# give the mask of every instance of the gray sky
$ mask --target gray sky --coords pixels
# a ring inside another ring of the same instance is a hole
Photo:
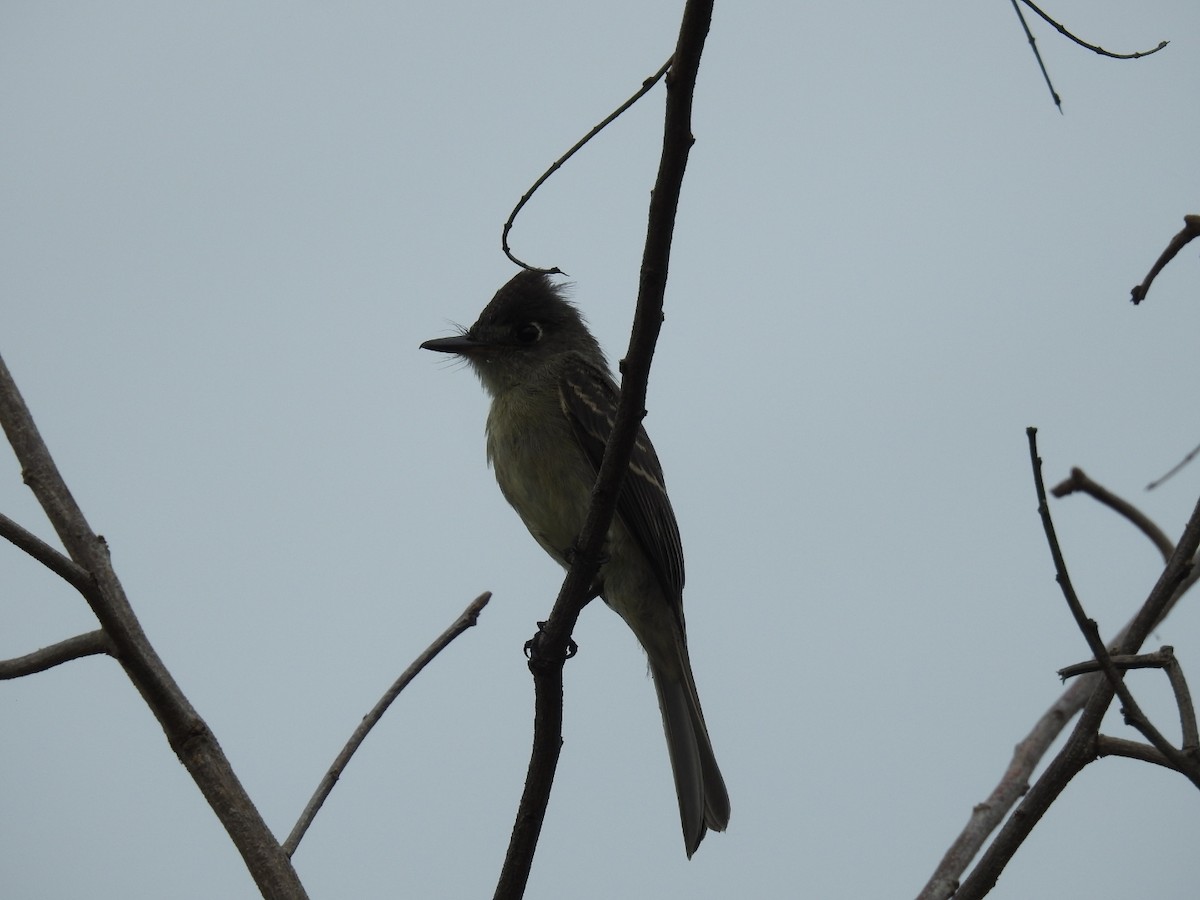
[[[1200,271],[1191,248],[1162,273],[1141,309],[1126,299],[1188,212],[1198,212],[1200,6],[1193,2],[1057,2],[1051,10],[1086,38],[1115,51],[1172,46],[1140,62],[1105,61],[1034,25],[1067,115],[1055,111],[1009,3],[719,4],[705,55],[647,424],[663,461],[687,552],[690,644],[708,722],[733,800],[732,826],[685,860],[659,717],[641,651],[618,618],[597,603],[584,611],[567,677],[566,744],[528,897],[903,897],[915,894],[1037,717],[1061,690],[1054,670],[1088,655],[1059,594],[1037,516],[1023,429],[1036,424],[1051,484],[1078,464],[1178,535],[1200,488],[1196,465],[1152,495],[1141,489],[1200,440],[1193,399]],[[496,248],[507,211],[547,165],[658,68],[673,46],[680,4],[8,4],[0,14],[1,350],[161,655],[216,734],[270,825],[284,835],[348,733],[389,683],[481,590],[496,592],[482,619],[409,688],[354,761],[295,857],[312,897],[490,896],[505,848],[530,746],[531,685],[520,648],[549,609],[561,577],[503,501],[483,460],[484,395],[471,374],[416,347],[470,320],[514,270]],[[10,897],[248,898],[257,895],[239,857],[116,664],[93,658],[0,687],[0,884]],[[994,897],[1194,897],[1199,798],[1180,775],[1110,759],[1080,775],[1018,855]],[[517,255],[570,272],[574,294],[613,360],[625,348],[661,127],[660,87],[541,191],[512,233]],[[1160,568],[1152,546],[1090,500],[1053,504],[1069,566],[1088,610],[1111,635],[1144,599]],[[14,656],[95,626],[80,597],[14,549],[0,548],[0,657]],[[51,538],[9,455],[0,453],[0,510]],[[1197,680],[1200,618],[1192,597],[1149,642],[1173,644]],[[1178,726],[1161,675],[1134,676],[1137,697],[1173,738]]]

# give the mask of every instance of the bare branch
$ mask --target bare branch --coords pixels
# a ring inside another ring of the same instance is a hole
[[[1163,475],[1146,486],[1147,491],[1153,490],[1160,486],[1184,468],[1198,455],[1200,455],[1200,445],[1198,445],[1187,453],[1183,459]]]
[[[1099,670],[1078,678],[1039,719],[1027,736],[1017,745],[1012,760],[989,797],[973,809],[967,825],[951,845],[919,895],[917,900],[944,900],[954,894],[967,867],[979,855],[990,835],[1004,823],[1004,842],[998,837],[986,851],[990,871],[975,870],[973,891],[995,879],[1005,862],[1001,857],[1015,851],[1023,837],[1018,828],[1030,829],[1070,776],[1072,767],[1082,768],[1095,752],[1095,740],[1077,749],[1071,742],[1089,730],[1095,735],[1112,694],[1103,690],[1107,683]],[[1160,622],[1193,584],[1200,579],[1200,570],[1189,567],[1187,560],[1200,543],[1200,504],[1196,505],[1181,542],[1146,602],[1157,608]],[[1084,714],[1067,746],[1050,765],[1061,785],[1046,782],[1045,775],[1031,791],[1027,785],[1035,769],[1071,718],[1082,710]],[[1131,654],[1147,634],[1140,610],[1108,644],[1116,649],[1126,645]],[[1012,807],[1026,795],[1025,815],[1018,825],[1005,821]],[[1160,602],[1164,593],[1170,593],[1165,602]]]
[[[1153,542],[1166,561],[1174,551],[1174,544],[1156,524],[1132,504],[1108,490],[1087,476],[1082,469],[1076,467],[1071,470],[1070,477],[1056,485],[1051,492],[1058,499],[1076,492],[1083,492],[1122,515],[1140,530]]]
[[[1116,756],[1128,758],[1153,764],[1176,771],[1171,762],[1162,754],[1150,745],[1104,735],[1098,735],[1096,742],[1096,753],[1098,758],[1109,756]]]
[[[549,167],[537,180],[521,198],[510,214],[502,229],[502,251],[512,262],[525,269],[532,269],[550,274],[566,274],[556,267],[549,269],[535,269],[513,255],[508,242],[508,236],[520,211],[542,184],[560,168],[578,151],[612,122],[633,105],[643,96],[663,77],[670,67],[672,61],[670,57],[655,74],[644,80],[641,88],[619,107],[598,124]]]
[[[1037,721],[1031,731],[1015,746],[1012,758],[996,786],[984,801],[974,806],[967,824],[956,838],[919,894],[917,900],[946,900],[958,888],[959,878],[978,854],[989,836],[1005,819],[1011,809],[1029,789],[1029,781],[1041,760],[1068,722],[1079,712],[1102,676],[1094,675],[1078,680],[1056,700]]]
[[[983,853],[971,874],[963,881],[954,895],[957,900],[976,900],[990,891],[1004,868],[1054,800],[1059,796],[1074,775],[1096,757],[1096,743],[1100,725],[1114,695],[1113,684],[1097,675],[1089,675],[1072,686],[1072,691],[1089,680],[1095,679],[1077,724],[1068,740],[999,831],[992,843]],[[1192,561],[1200,544],[1200,502],[1198,502],[1170,559],[1144,602],[1117,642],[1117,654],[1131,654],[1136,652],[1156,622],[1160,620],[1180,593],[1193,567]]]
[[[1097,45],[1090,44],[1073,34],[1029,0],[1020,0],[1061,34],[1080,46],[1093,52],[1106,57],[1116,59],[1138,59],[1158,52],[1168,45],[1169,41],[1163,40],[1155,48],[1145,51],[1137,51],[1127,54],[1116,53],[1105,50]]]
[[[102,630],[96,630],[70,638],[20,657],[0,661],[0,681],[38,673],[73,660],[93,655],[104,654],[113,655],[113,645]]]
[[[360,723],[321,781],[283,845],[284,852],[290,857],[294,854],[301,840],[354,754],[372,729],[381,719],[388,708],[406,686],[444,649],[458,636],[477,623],[478,616],[492,596],[490,592],[485,592],[475,599],[441,635],[431,643],[397,679]]]
[[[529,664],[535,683],[534,741],[525,788],[494,897],[509,900],[523,896],[541,828],[562,743],[562,670],[568,643],[583,604],[590,598],[605,539],[644,411],[651,360],[663,318],[663,306],[675,220],[687,158],[694,139],[691,132],[692,97],[699,65],[712,14],[712,0],[687,0],[668,77],[663,149],[649,210],[647,234],[640,275],[638,300],[629,348],[623,364],[621,396],[574,559]]]
[[[0,512],[0,535],[9,541],[68,582],[81,593],[85,594],[95,586],[85,571],[74,562],[8,517]]]
[[[1110,660],[1115,667],[1123,671],[1146,668],[1166,668],[1174,658],[1172,648],[1164,647],[1159,651],[1147,654],[1129,655],[1111,655]],[[1057,674],[1064,680],[1086,673],[1100,671],[1100,666],[1097,660],[1090,659],[1061,668]]]
[[[88,574],[93,586],[83,594],[112,644],[113,653],[162,726],[173,750],[188,770],[231,837],[264,898],[303,898],[307,896],[292,866],[245,791],[210,730],[190,704],[150,644],[113,569],[105,542],[93,532],[56,466],[5,364],[0,358],[0,421],[20,464],[26,484],[30,486],[75,565]]]
[[[1171,557],[1147,598],[1132,620],[1122,632],[1117,642],[1119,654],[1131,654],[1137,652],[1150,633],[1165,617],[1182,595],[1200,576],[1195,563],[1198,548],[1200,544],[1200,502],[1198,502]]]
[[[1164,667],[1173,691],[1180,714],[1182,735],[1181,751],[1192,760],[1200,759],[1200,737],[1198,733],[1195,709],[1182,668],[1174,654],[1172,646],[1164,646],[1158,654],[1169,658]]]
[[[1125,672],[1133,668],[1162,668],[1175,695],[1175,705],[1180,711],[1180,730],[1183,735],[1180,751],[1182,755],[1200,763],[1200,740],[1196,734],[1196,715],[1187,681],[1183,674],[1183,668],[1175,655],[1175,647],[1162,647],[1155,653],[1144,653],[1136,655],[1117,655],[1111,657],[1112,665]],[[1099,671],[1099,662],[1095,660],[1086,660],[1058,670],[1058,676],[1065,679],[1087,672]],[[1188,769],[1175,766],[1173,755],[1157,750],[1169,766],[1188,775]],[[1135,710],[1135,716],[1141,716],[1140,710]],[[1137,727],[1136,722],[1129,722]]]
[[[1037,452],[1036,429],[1031,427],[1027,431],[1038,504],[1038,510],[1051,554],[1058,583],[1074,619],[1083,634],[1102,670],[1115,686],[1122,680],[1120,673],[1113,664],[1107,649],[1099,636],[1095,621],[1086,616],[1069,576],[1050,512],[1042,472],[1042,462]]]
[[[1134,506],[1091,479],[1077,467],[1072,470],[1071,476],[1056,486],[1053,493],[1060,498],[1078,492],[1086,493],[1127,518],[1145,534],[1168,559],[1174,552],[1174,544],[1154,523]],[[1200,577],[1200,567],[1192,567],[1183,578],[1174,594],[1161,612],[1160,623]],[[1124,641],[1134,623],[1131,619],[1110,643],[1113,647]]]
[[[1131,291],[1131,300],[1136,306],[1144,299],[1152,283],[1161,270],[1171,261],[1186,244],[1200,235],[1200,215],[1184,215],[1185,227],[1174,236],[1153,265],[1142,283],[1134,287]],[[1154,484],[1160,483],[1177,470],[1173,470]]]
[[[1187,777],[1200,787],[1200,767],[1188,759],[1163,736],[1144,714],[1124,681],[1121,671],[1115,666],[1101,637],[1096,621],[1087,616],[1071,582],[1056,534],[1049,508],[1041,468],[1041,458],[1037,455],[1036,428],[1028,428],[1027,432],[1038,500],[1038,508],[1055,567],[1057,581],[1074,619],[1099,665],[1121,701],[1126,722],[1136,728]]]
[[[1011,0],[1012,6],[1018,17],[1025,33],[1045,82],[1061,115],[1063,111],[1061,99],[1053,85],[1032,32],[1021,9],[1021,3],[1027,6],[1064,36],[1078,45],[1105,57],[1116,59],[1136,59],[1156,53],[1166,47],[1169,42],[1164,40],[1151,50],[1134,52],[1127,54],[1113,53],[1079,38],[1029,0]]]
[[[1036,43],[1036,40],[1021,10],[1017,0],[1011,0],[1014,10],[1017,14],[1040,69],[1046,84],[1052,96],[1053,100],[1061,115],[1063,111],[1061,99],[1054,88]]]

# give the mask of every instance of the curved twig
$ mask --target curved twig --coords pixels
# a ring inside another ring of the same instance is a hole
[[[541,269],[531,266],[516,257],[511,251],[508,241],[508,236],[520,211],[542,184],[569,160],[572,156],[601,131],[633,105],[655,85],[665,74],[671,66],[672,58],[669,58],[656,73],[645,80],[641,88],[618,108],[593,128],[545,171],[520,199],[510,214],[502,229],[502,250],[510,260],[522,268],[552,274],[565,274],[557,267]]]
[[[1162,41],[1151,50],[1134,52],[1127,54],[1113,53],[1079,38],[1029,0],[1010,0],[1019,19],[1053,100],[1060,113],[1063,112],[1061,97],[1057,93],[1053,85],[1032,32],[1020,7],[1021,2],[1064,36],[1076,44],[1102,56],[1114,59],[1136,59],[1156,53],[1166,47],[1170,41]]]
[[[1195,707],[1182,668],[1174,654],[1173,647],[1163,646],[1158,654],[1166,659],[1164,669],[1174,694],[1181,721],[1181,751],[1194,759],[1200,753],[1200,728],[1198,728]]]
[[[1085,474],[1081,468],[1073,467],[1069,477],[1054,487],[1051,492],[1058,499],[1076,492],[1085,493],[1129,520],[1136,527],[1156,546],[1165,561],[1169,559],[1175,548],[1173,543],[1156,524],[1132,504],[1108,490]]]
[[[1164,40],[1152,49],[1145,51],[1137,51],[1127,54],[1114,53],[1087,42],[1072,33],[1029,0],[1020,0],[1061,34],[1078,45],[1093,52],[1106,57],[1116,59],[1138,59],[1158,52],[1167,46],[1169,41]]]
[[[1150,745],[1124,739],[1103,735],[1098,735],[1095,746],[1097,757],[1114,756],[1132,759],[1157,765],[1171,770],[1176,771],[1171,762],[1162,754]]]
[[[1134,287],[1131,291],[1131,300],[1136,306],[1144,299],[1152,283],[1161,270],[1171,261],[1186,244],[1200,235],[1200,215],[1189,214],[1184,216],[1184,228],[1174,236],[1153,265],[1142,283]],[[1169,474],[1158,480],[1155,485],[1163,481],[1178,469],[1173,469]]]

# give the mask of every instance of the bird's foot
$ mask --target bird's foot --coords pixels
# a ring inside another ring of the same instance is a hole
[[[541,645],[546,625],[546,621],[538,621],[538,632],[529,640],[525,643],[523,648],[526,656],[531,662],[541,658]],[[578,646],[572,638],[568,639],[563,659],[570,659],[578,653]]]

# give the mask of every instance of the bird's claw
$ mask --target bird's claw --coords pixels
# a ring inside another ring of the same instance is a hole
[[[544,621],[538,621],[538,632],[529,640],[524,643],[523,650],[526,658],[532,661],[539,655],[542,637],[547,623]],[[578,651],[578,645],[573,639],[569,638],[568,639],[563,659],[569,659],[574,657]]]

